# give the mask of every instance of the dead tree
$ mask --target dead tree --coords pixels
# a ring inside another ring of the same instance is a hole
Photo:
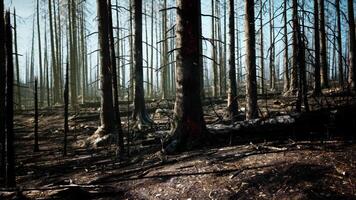
[[[314,74],[314,95],[318,96],[321,94],[321,90],[320,63],[320,45],[319,26],[319,5],[318,0],[314,0],[314,32],[315,52],[315,60],[314,69],[315,67]]]
[[[235,56],[235,27],[234,4],[234,0],[229,0],[229,5],[228,9],[229,15],[229,56],[230,54],[229,61],[229,78],[228,103],[227,107],[228,109],[228,115],[232,120],[238,113],[238,109],[237,92],[236,77]]]
[[[284,1],[284,9],[283,13],[284,25],[284,42],[285,46],[284,59],[284,85],[283,90],[285,93],[288,92],[290,85],[289,68],[289,57],[288,52],[289,48],[288,41],[288,26],[287,5],[287,1]]]
[[[5,112],[5,81],[0,81],[0,147],[1,145],[0,154],[0,179],[6,180],[5,179],[6,172],[5,157],[5,151],[6,153],[5,144]],[[6,61],[5,36],[5,32],[4,11],[4,4],[3,0],[0,0],[0,77],[2,80],[6,80]],[[0,185],[3,186],[1,183]]]
[[[69,131],[68,118],[69,97],[69,67],[68,60],[67,58],[66,73],[65,77],[64,94],[64,128],[64,132],[63,149],[63,155],[66,156],[67,154],[67,136]]]
[[[298,72],[297,65],[298,47],[297,40],[298,40],[297,36],[298,16],[298,2],[297,0],[293,0],[292,5],[293,13],[292,11],[292,16],[293,20],[292,25],[293,32],[292,39],[292,44],[293,56],[292,60],[291,79],[290,90],[290,94],[295,95],[298,89]]]
[[[343,63],[342,48],[342,44],[341,27],[341,17],[340,4],[340,0],[336,0],[335,5],[336,3],[336,7],[337,25],[337,45],[338,49],[337,54],[338,52],[338,80],[340,85],[343,86],[344,84],[344,80]]]
[[[106,1],[101,0],[97,0],[98,23],[100,52],[100,71],[101,93],[101,107],[100,111],[101,127],[103,133],[107,134],[114,129],[114,111],[113,106],[112,83],[112,68],[110,62],[109,37],[109,25],[108,6]]]
[[[246,79],[246,119],[253,119],[258,117],[257,92],[256,68],[256,63],[255,40],[255,25],[254,0],[245,0],[245,26],[246,48],[246,72],[247,70]]]
[[[10,21],[10,13],[11,12],[7,11],[5,16],[6,28],[5,26],[6,36],[6,76],[6,133],[6,167],[6,187],[16,187],[15,170],[15,162],[14,143],[13,122],[14,118],[13,105],[13,79],[14,71],[12,43],[12,27]]]
[[[349,27],[349,38],[350,50],[349,57],[350,61],[349,66],[349,83],[352,90],[356,91],[356,66],[356,39],[355,28],[354,11],[353,0],[348,0],[348,7]]]
[[[136,121],[136,124],[139,129],[142,124],[150,124],[151,122],[148,114],[146,109],[144,96],[143,75],[143,63],[142,40],[142,0],[133,0],[134,18],[134,66],[135,76],[134,78],[135,82],[134,87],[135,85],[134,96],[134,105],[133,120]]]
[[[38,80],[36,76],[35,80],[34,89],[34,121],[34,152],[38,152],[39,151],[38,138]]]
[[[174,150],[180,150],[181,148],[190,147],[202,142],[202,140],[206,135],[206,127],[203,115],[202,103],[200,96],[200,70],[199,61],[200,57],[199,42],[201,33],[200,32],[200,4],[200,0],[193,1],[189,0],[177,0],[177,23],[176,36],[177,34],[176,45],[177,50],[176,59],[177,62],[176,67],[176,85],[177,91],[174,110],[174,120],[172,126],[172,133],[173,142],[176,141],[177,145]]]
[[[321,87],[323,88],[327,88],[329,87],[328,80],[328,72],[327,53],[326,37],[325,24],[325,15],[324,0],[319,0],[319,18],[320,22],[319,26],[320,42],[320,65],[321,73],[320,71],[321,77]]]
[[[117,127],[118,135],[118,144],[121,151],[119,152],[121,153],[123,152],[124,146],[123,138],[123,134],[119,109],[119,93],[118,89],[117,72],[117,67],[115,49],[115,44],[113,32],[112,12],[111,9],[111,0],[108,0],[108,12],[109,18],[108,16],[109,22],[109,34],[110,54],[111,58],[112,74],[113,82],[112,80],[113,86],[114,99],[113,101],[114,105],[115,119],[115,123]]]

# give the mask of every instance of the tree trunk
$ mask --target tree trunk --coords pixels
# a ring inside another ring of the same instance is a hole
[[[228,106],[228,115],[232,120],[238,114],[238,110],[237,91],[236,78],[235,57],[235,30],[234,32],[235,26],[235,19],[234,12],[235,14],[234,7],[234,0],[229,0],[229,8],[228,6],[229,12],[229,53],[230,57],[229,58],[229,80],[228,103],[227,108]]]
[[[109,25],[108,6],[106,1],[101,0],[97,0],[98,23],[100,52],[100,64],[101,70],[100,68],[101,102],[100,116],[101,122],[101,127],[105,134],[109,133],[114,127],[114,116],[112,88],[112,68],[110,64],[109,37]]]
[[[145,105],[143,79],[143,65],[142,42],[142,0],[133,0],[134,20],[134,63],[135,79],[134,104],[134,108],[133,119],[138,124],[136,124],[139,129],[142,124],[152,123],[147,113]]]
[[[176,59],[177,63],[176,67],[176,83],[177,91],[174,110],[174,121],[172,125],[172,132],[173,138],[178,142],[175,150],[179,150],[196,145],[201,142],[206,133],[206,128],[204,119],[200,94],[200,71],[199,60],[200,52],[199,48],[200,32],[200,0],[193,1],[189,0],[177,0],[177,23],[176,36],[177,34],[176,45],[177,50]]]
[[[315,63],[314,82],[314,95],[319,96],[321,93],[321,89],[320,70],[320,45],[319,26],[319,5],[318,0],[314,0],[314,29],[315,55]]]
[[[34,119],[34,152],[38,152],[39,151],[38,138],[38,80],[39,79],[35,78],[34,91],[34,112],[35,110]]]
[[[13,107],[13,79],[14,74],[13,55],[12,44],[13,46],[12,39],[12,27],[10,23],[10,12],[6,12],[6,18],[5,16],[6,26],[6,55],[7,61],[6,74],[7,72],[6,81],[6,128],[7,132],[6,137],[6,150],[7,154],[6,159],[6,186],[12,188],[16,186],[15,170],[15,160],[14,143],[13,122],[14,118]]]
[[[298,87],[298,78],[297,59],[298,54],[297,34],[298,16],[298,4],[297,0],[293,0],[293,4],[292,5],[293,11],[292,15],[293,19],[293,25],[292,30],[293,28],[292,43],[293,55],[292,62],[291,79],[290,92],[292,95],[296,94]]]
[[[325,15],[324,0],[319,0],[319,16],[320,24],[319,28],[320,40],[320,65],[321,73],[320,71],[321,77],[321,87],[323,88],[327,88],[329,87],[328,80],[328,72],[327,53],[326,37],[325,24]]]
[[[18,51],[17,38],[17,24],[16,20],[17,16],[16,14],[16,10],[14,8],[14,41],[15,53],[15,57],[16,75],[16,80],[17,88],[16,86],[17,104],[18,104],[17,108],[21,110],[21,106],[22,104],[21,99],[21,95],[20,78],[19,65],[19,61],[18,57],[19,57]]]
[[[284,42],[285,46],[284,59],[284,87],[283,91],[286,92],[288,92],[290,85],[289,68],[289,57],[288,52],[289,54],[288,47],[289,49],[288,40],[288,22],[287,17],[288,19],[287,12],[287,1],[284,1],[284,12],[283,16],[284,22]]]
[[[40,98],[40,105],[43,105],[44,100],[43,85],[43,78],[42,69],[43,71],[42,64],[42,55],[41,34],[40,21],[39,0],[36,1],[36,6],[37,24],[38,42],[38,47],[39,65],[39,76],[40,84],[39,82]]]
[[[344,85],[344,81],[343,64],[342,48],[342,44],[341,27],[341,17],[340,4],[340,0],[336,0],[335,4],[336,4],[337,25],[337,42],[338,50],[337,48],[338,56],[338,80],[340,85],[342,86]]]
[[[349,26],[349,32],[350,42],[349,40],[350,47],[349,60],[350,58],[349,71],[349,83],[352,89],[352,90],[356,91],[356,66],[356,39],[355,28],[354,11],[353,0],[348,0],[348,6]]]
[[[275,45],[274,25],[274,2],[271,1],[273,0],[269,0],[270,12],[270,67],[270,89],[271,91],[275,91],[276,82],[275,67]]]
[[[261,94],[264,94],[265,83],[264,66],[264,45],[263,22],[263,4],[262,0],[260,0],[260,4],[261,8],[260,13],[261,17],[260,15],[260,44],[261,42],[260,49],[260,57],[261,55],[260,62],[260,69],[261,73],[260,74],[261,84],[260,89],[261,87]]]
[[[53,94],[54,99],[54,103],[58,103],[60,102],[59,93],[59,80],[58,76],[59,76],[57,64],[56,59],[55,47],[54,36],[53,24],[52,7],[52,0],[48,0],[49,19],[50,33],[50,42],[51,54],[51,58],[52,62],[51,63],[52,67],[53,81],[53,90],[54,96]]]
[[[1,147],[0,152],[0,179],[2,178],[4,184],[4,182],[6,173],[5,156],[6,149],[5,148],[5,116],[5,81],[0,81],[0,143]],[[6,80],[6,57],[5,40],[6,42],[5,35],[5,29],[4,14],[3,16],[4,10],[4,4],[3,0],[0,0],[0,77],[2,80]],[[4,186],[1,182],[0,186]]]
[[[67,60],[66,73],[65,77],[64,94],[64,132],[63,149],[63,155],[66,156],[67,154],[67,136],[69,132],[68,117],[69,98],[69,69],[68,58]]]
[[[215,1],[216,0],[211,0],[212,12],[212,22],[211,27],[212,25],[212,34],[211,38],[212,46],[212,58],[213,78],[213,97],[217,97],[219,93],[218,80],[218,68],[216,59],[217,57],[217,43],[215,39],[215,14],[214,9],[216,5],[214,7]]]
[[[257,92],[256,68],[256,63],[255,40],[255,25],[254,0],[245,0],[245,26],[246,48],[246,72],[247,70],[246,79],[246,119],[253,119],[258,117]]]
[[[118,137],[118,144],[120,149],[120,153],[122,154],[124,149],[123,134],[121,123],[121,120],[119,108],[119,98],[118,87],[116,63],[115,44],[113,33],[112,13],[111,8],[111,0],[107,0],[108,4],[109,32],[109,36],[110,52],[111,56],[112,76],[113,80],[114,104],[115,120],[116,118],[115,124],[117,125]]]

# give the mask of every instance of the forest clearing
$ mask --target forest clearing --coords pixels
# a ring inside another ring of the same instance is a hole
[[[0,79],[0,142],[0,199],[99,199],[344,199],[356,199],[356,147],[355,143],[356,123],[356,61],[355,0],[340,1],[306,0],[213,0],[209,1],[193,0],[89,0],[85,1],[73,0],[0,0]]]

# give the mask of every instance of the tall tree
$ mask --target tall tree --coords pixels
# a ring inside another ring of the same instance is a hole
[[[146,110],[144,95],[143,80],[143,65],[142,42],[142,0],[133,0],[134,18],[134,64],[135,78],[134,105],[134,109],[133,118],[136,122],[139,127],[143,124],[151,123],[151,121]]]
[[[247,70],[246,79],[246,119],[253,119],[258,117],[257,98],[257,91],[256,68],[256,63],[255,40],[255,25],[254,0],[245,0],[245,27],[246,49],[246,72]]]
[[[349,27],[349,38],[350,50],[349,57],[350,61],[349,68],[349,83],[351,87],[355,92],[356,90],[356,45],[356,39],[355,28],[354,11],[353,0],[348,0],[348,7]]]
[[[288,92],[290,85],[289,68],[289,62],[288,47],[289,49],[288,40],[288,22],[287,9],[288,11],[287,5],[288,5],[287,1],[284,1],[284,9],[283,13],[284,25],[284,42],[285,46],[284,59],[284,85],[283,90],[284,92]]]
[[[263,8],[264,8],[262,0],[259,1],[260,5],[260,40],[260,75],[261,82],[260,80],[261,87],[260,85],[261,91],[261,93],[264,94],[265,83],[265,79],[264,70],[265,72],[264,65],[264,40],[263,20],[263,12],[264,14]]]
[[[276,89],[276,84],[275,59],[275,43],[274,24],[274,2],[271,0],[269,0],[270,14],[270,66],[269,64],[270,72],[270,90],[273,91]]]
[[[338,59],[338,80],[341,86],[345,85],[344,84],[344,79],[343,64],[342,49],[342,45],[341,28],[341,17],[340,4],[340,0],[336,0],[335,5],[336,3],[336,7],[337,25],[337,43],[338,49],[337,47]]]
[[[14,143],[13,122],[14,118],[13,105],[13,88],[14,72],[13,55],[12,44],[13,46],[12,37],[12,26],[10,22],[10,11],[7,11],[5,16],[6,28],[5,27],[6,35],[6,74],[7,72],[6,79],[6,112],[5,110],[6,116],[6,154],[7,152],[6,159],[6,187],[16,187],[15,168],[15,162]]]
[[[40,100],[40,105],[43,105],[44,99],[43,85],[42,64],[42,54],[41,35],[40,18],[40,7],[39,0],[37,0],[36,3],[36,11],[37,25],[38,43],[38,53],[39,59],[38,57],[39,65],[39,76],[40,84],[39,82]]]
[[[297,0],[293,0],[292,3],[292,21],[293,19],[292,26],[293,33],[292,36],[292,47],[293,55],[292,62],[291,77],[290,92],[291,94],[295,94],[297,92],[298,86],[298,71],[297,67],[298,45],[297,31],[298,19],[298,2]]]
[[[203,116],[203,112],[200,94],[200,71],[199,60],[200,52],[199,48],[200,32],[200,4],[200,0],[190,1],[192,0],[177,0],[177,23],[176,36],[177,34],[176,45],[177,50],[176,59],[177,63],[176,68],[176,85],[177,91],[174,110],[174,120],[171,133],[178,143],[178,149],[193,146],[201,142],[202,138],[204,138],[206,133],[206,126]]]
[[[16,85],[17,85],[16,89],[16,93],[18,104],[18,108],[21,109],[22,102],[21,101],[21,93],[20,80],[19,63],[18,45],[17,42],[17,20],[16,9],[14,9],[14,39],[15,57],[16,75]]]
[[[50,35],[50,39],[51,57],[52,72],[53,82],[53,91],[54,103],[58,103],[60,102],[59,87],[60,89],[59,80],[59,76],[57,63],[55,49],[55,44],[53,19],[52,10],[52,1],[54,0],[48,0],[48,6],[49,14],[48,12],[49,17]]]
[[[328,72],[327,53],[326,35],[325,26],[325,15],[324,0],[319,0],[319,18],[320,22],[319,26],[320,42],[320,65],[321,73],[320,71],[321,77],[321,86],[322,88],[326,88],[329,87],[328,80]]]
[[[114,111],[113,106],[112,83],[112,69],[110,61],[109,37],[109,25],[108,6],[106,1],[102,0],[97,0],[98,24],[99,35],[100,57],[100,68],[101,102],[100,116],[101,122],[101,128],[105,135],[106,134],[113,130],[114,126]]]
[[[234,12],[235,14],[234,7],[234,0],[229,0],[228,13],[229,11],[229,64],[229,82],[228,87],[229,85],[228,96],[228,113],[231,119],[233,119],[233,117],[237,116],[238,112],[237,90],[236,80],[235,49],[235,19]]]
[[[5,116],[5,81],[0,81],[0,142],[1,146],[0,153],[1,154],[0,161],[0,178],[6,179],[5,178],[6,171],[5,158],[5,153],[6,149],[5,148]],[[3,0],[0,0],[0,77],[4,80],[6,80],[6,61],[5,36],[5,32],[4,11],[4,4]]]
[[[111,60],[112,74],[113,82],[112,80],[113,85],[114,99],[113,98],[115,117],[115,123],[117,127],[118,135],[118,144],[120,148],[120,153],[122,153],[124,148],[123,135],[123,131],[122,131],[120,114],[119,109],[119,95],[118,91],[117,70],[116,59],[115,48],[115,44],[113,31],[113,27],[111,5],[111,0],[107,0],[108,7],[109,31],[109,38],[110,52]]]
[[[321,94],[321,90],[320,63],[320,45],[319,26],[319,7],[318,0],[314,0],[314,29],[315,55],[315,61],[314,68],[315,66],[314,77],[314,95],[318,95],[317,96]]]

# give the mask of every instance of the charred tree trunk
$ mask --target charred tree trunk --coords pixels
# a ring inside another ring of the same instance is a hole
[[[319,96],[321,93],[321,89],[320,70],[320,45],[319,26],[319,5],[318,0],[314,0],[314,33],[315,51],[315,60],[314,83],[314,95]]]
[[[6,149],[5,148],[5,116],[5,81],[0,81],[0,147],[1,145],[0,154],[0,177],[3,181],[4,183],[6,173],[5,156]],[[4,11],[4,5],[3,0],[0,0],[0,77],[2,80],[6,80],[6,59],[5,40],[6,42],[5,36],[5,32]],[[5,186],[1,184],[0,184],[1,186]]]
[[[349,83],[352,89],[352,90],[356,91],[356,47],[356,39],[355,28],[354,11],[353,0],[348,0],[348,10],[349,22],[350,42],[349,40],[350,47],[349,60],[350,58],[349,71]]]
[[[229,0],[229,5],[228,9],[229,15],[229,56],[230,54],[229,61],[229,79],[228,104],[227,106],[228,110],[228,115],[232,120],[238,114],[238,110],[237,91],[236,79],[235,50],[235,27],[234,4],[234,0]]]
[[[64,94],[64,132],[63,149],[63,155],[66,156],[67,154],[67,136],[69,131],[68,118],[69,97],[69,67],[68,60],[67,58],[66,73],[65,77]]]
[[[343,86],[344,84],[344,78],[343,65],[342,48],[342,44],[341,27],[341,17],[340,4],[340,0],[336,0],[335,4],[336,4],[337,25],[337,42],[338,50],[337,48],[338,58],[338,80],[340,85]]]
[[[142,124],[152,123],[147,113],[145,105],[144,93],[143,80],[143,63],[142,40],[142,0],[133,0],[134,18],[134,66],[135,76],[134,81],[135,79],[134,108],[133,118],[136,122],[139,129]]]
[[[109,25],[108,6],[106,1],[101,0],[97,0],[98,18],[99,41],[100,49],[100,67],[101,67],[100,71],[101,93],[101,107],[100,111],[101,127],[104,134],[108,134],[114,127],[114,116],[112,88],[112,68],[110,64],[109,37]]]
[[[255,22],[254,15],[255,17],[254,8],[254,0],[245,0],[245,13],[246,11],[245,20],[245,26],[246,48],[246,72],[247,70],[246,79],[246,119],[253,119],[258,117],[257,92],[256,68],[256,63],[255,40]]]
[[[293,15],[292,13],[293,21],[293,27],[292,44],[293,52],[291,76],[291,79],[290,92],[292,95],[296,94],[298,87],[298,72],[297,65],[298,47],[297,40],[298,40],[297,36],[298,16],[298,4],[297,0],[293,0],[292,9],[293,7]]]
[[[111,12],[111,0],[108,0],[109,30],[109,36],[110,52],[111,56],[112,76],[113,80],[114,104],[115,119],[115,123],[117,127],[118,135],[118,144],[120,149],[120,153],[122,153],[124,148],[123,138],[123,134],[119,109],[119,98],[118,87],[116,61],[115,47],[115,43],[113,33],[112,10]]]
[[[39,151],[38,138],[38,82],[37,78],[35,78],[34,91],[34,123],[34,152],[38,152]]]
[[[200,32],[200,4],[200,0],[193,1],[189,0],[177,0],[177,23],[176,36],[177,34],[176,45],[177,50],[176,59],[177,63],[176,68],[176,85],[177,91],[174,112],[174,121],[172,125],[172,134],[177,143],[175,150],[180,150],[184,148],[194,146],[202,142],[202,140],[206,135],[206,128],[203,116],[203,112],[200,94],[200,71],[199,60],[200,52],[199,48]]]
[[[40,82],[39,86],[40,92],[40,105],[43,105],[44,100],[43,83],[43,77],[44,77],[42,73],[43,68],[42,67],[42,53],[41,36],[40,19],[40,10],[39,0],[37,0],[36,3],[36,9],[37,27],[38,41],[38,45],[39,67],[39,78]]]
[[[7,152],[6,161],[6,187],[16,187],[15,170],[15,162],[14,143],[13,122],[14,118],[13,107],[13,81],[14,71],[12,43],[12,27],[10,21],[10,12],[8,11],[5,16],[6,28],[5,27],[6,33],[6,56],[7,62],[6,73],[7,73],[6,80],[6,128],[7,132],[6,137],[6,154]]]
[[[263,21],[263,4],[262,0],[259,1],[261,9],[260,12],[260,31],[260,44],[261,42],[260,49],[260,69],[261,73],[260,74],[261,84],[260,89],[261,87],[261,94],[264,94],[265,90],[265,75],[264,70],[265,72],[264,65],[264,38]]]
[[[19,59],[17,39],[17,18],[16,11],[14,8],[14,17],[13,15],[14,23],[14,39],[15,57],[16,75],[16,91],[17,101],[17,105],[16,107],[21,110],[21,104],[22,106],[21,97],[21,93],[20,80],[19,63]]]
[[[287,4],[288,6],[287,1],[284,1],[284,12],[283,16],[284,22],[284,42],[285,46],[284,59],[284,88],[283,90],[285,93],[288,92],[290,85],[289,68],[289,51],[288,38],[288,28]]]
[[[325,26],[325,15],[324,0],[319,0],[319,17],[320,23],[319,27],[320,41],[320,65],[321,73],[320,71],[321,77],[321,87],[323,88],[327,88],[329,87],[328,80],[328,72],[327,53],[326,35]]]

